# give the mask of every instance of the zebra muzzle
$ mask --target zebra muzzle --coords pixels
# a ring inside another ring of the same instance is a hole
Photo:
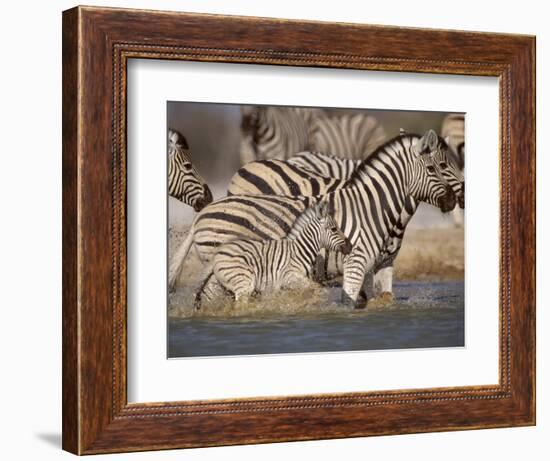
[[[460,208],[463,209],[464,209],[465,205],[465,186],[463,181],[462,186],[461,192],[458,196],[458,203]]]
[[[347,255],[351,252],[352,248],[352,245],[350,241],[346,237],[346,239],[340,250],[342,254]]]
[[[454,209],[457,203],[457,199],[455,194],[451,187],[447,187],[445,195],[439,198],[438,205],[441,211],[445,213],[450,211]]]
[[[211,191],[208,186],[204,183],[203,190],[203,194],[195,203],[193,207],[196,212],[197,212],[201,211],[204,207],[212,202],[213,198]]]

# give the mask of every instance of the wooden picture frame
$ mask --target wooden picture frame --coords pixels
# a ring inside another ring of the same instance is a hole
[[[531,425],[535,424],[535,37],[527,36],[239,17],[86,7],[79,7],[63,12],[63,449],[78,454],[84,454],[318,439]],[[126,63],[132,58],[226,62],[469,75],[497,76],[500,83],[500,308],[499,384],[495,385],[285,397],[128,404],[126,396],[126,164]]]

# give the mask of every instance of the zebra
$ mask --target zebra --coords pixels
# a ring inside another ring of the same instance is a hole
[[[178,132],[172,129],[168,129],[168,191],[169,195],[184,203],[193,207],[196,212],[200,211],[208,204],[212,202],[212,194],[208,186],[196,170],[191,161],[189,153],[189,147],[185,138]]]
[[[322,116],[322,111],[318,109],[313,109],[290,107],[255,106],[246,106],[241,108],[241,130],[242,134],[240,152],[242,165],[254,160],[271,159],[284,159],[297,152],[308,150],[311,144],[311,126],[313,118]]]
[[[285,160],[298,152],[310,150],[338,156],[345,154],[356,159],[364,159],[380,144],[386,140],[386,134],[374,117],[362,113],[338,115],[328,115],[323,109],[287,107],[256,106],[242,108],[242,120],[241,127],[242,135],[240,151],[242,164],[257,160],[274,159]]]
[[[225,289],[233,293],[236,302],[246,300],[256,292],[302,287],[311,277],[311,271],[315,258],[321,249],[338,250],[344,254],[349,254],[351,250],[351,243],[337,226],[329,211],[329,204],[325,201],[321,201],[308,209],[295,221],[288,234],[280,240],[233,240],[221,246],[213,257],[212,273]],[[201,292],[199,289],[195,302],[195,309],[200,308]]]
[[[443,120],[441,128],[441,136],[448,139],[448,143],[452,153],[459,168],[463,171],[465,164],[465,119],[464,114],[448,114]],[[464,214],[459,208],[455,208],[452,213],[453,219],[456,226],[463,226],[464,218]]]
[[[304,165],[309,168],[310,172],[297,169],[291,161],[271,160],[252,162],[241,168],[232,178],[227,195],[261,194],[299,196],[322,195],[346,186],[347,181],[361,162],[342,159],[311,152],[298,153],[297,158],[305,159]],[[378,295],[384,294],[387,300],[392,300],[393,270],[393,262],[400,250],[405,228],[419,204],[409,196],[406,208],[411,213],[403,212],[397,225],[392,232],[396,240],[394,250],[389,251],[387,258],[377,265],[371,291]],[[438,137],[438,147],[432,154],[436,163],[441,166],[442,175],[455,191],[460,206],[464,208],[464,179],[462,173],[453,166],[446,140]],[[321,281],[327,279],[327,274],[340,275],[343,265],[342,256],[331,252],[329,259],[323,251],[317,264],[316,278]],[[343,179],[329,178],[310,173],[314,170],[332,174]],[[400,128],[400,136],[406,135],[406,131]]]
[[[456,195],[440,171],[449,168],[447,164],[437,164],[437,154],[440,149],[440,140],[432,129],[421,137],[417,135],[400,135],[381,146],[357,168],[346,186],[324,196],[329,202],[336,222],[353,245],[352,251],[346,258],[343,269],[343,299],[346,303],[357,304],[365,275],[373,270],[387,242],[403,214],[413,214],[412,210],[407,209],[409,196],[416,201],[424,201],[438,207],[445,213],[456,206]],[[226,197],[211,204],[196,216],[188,236],[172,258],[169,269],[169,285],[173,286],[189,250],[193,245],[203,263],[208,263],[220,245],[235,239],[279,239],[288,234],[294,222],[305,209],[318,201],[319,197],[299,196],[295,197],[260,195]]]
[[[329,117],[318,117],[314,119],[312,129],[311,142],[314,149],[324,153],[328,153],[354,160],[362,160],[371,153],[388,138],[383,128],[374,117],[363,113],[356,113]]]

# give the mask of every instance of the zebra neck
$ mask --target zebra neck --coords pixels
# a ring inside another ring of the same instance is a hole
[[[408,193],[410,186],[411,171],[415,156],[412,151],[413,145],[419,137],[418,135],[401,135],[380,146],[356,168],[355,172],[349,179],[346,186],[355,186],[371,184],[374,178],[381,177],[393,185]]]
[[[299,261],[308,271],[312,265],[320,251],[321,247],[319,234],[314,227],[310,224],[298,230],[294,229],[288,234],[287,238],[293,247],[296,254],[295,261]]]

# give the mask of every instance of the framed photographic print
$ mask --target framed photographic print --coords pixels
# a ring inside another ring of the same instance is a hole
[[[526,36],[85,7],[77,7],[63,13],[63,448],[83,454],[531,425],[535,422],[535,39]]]

